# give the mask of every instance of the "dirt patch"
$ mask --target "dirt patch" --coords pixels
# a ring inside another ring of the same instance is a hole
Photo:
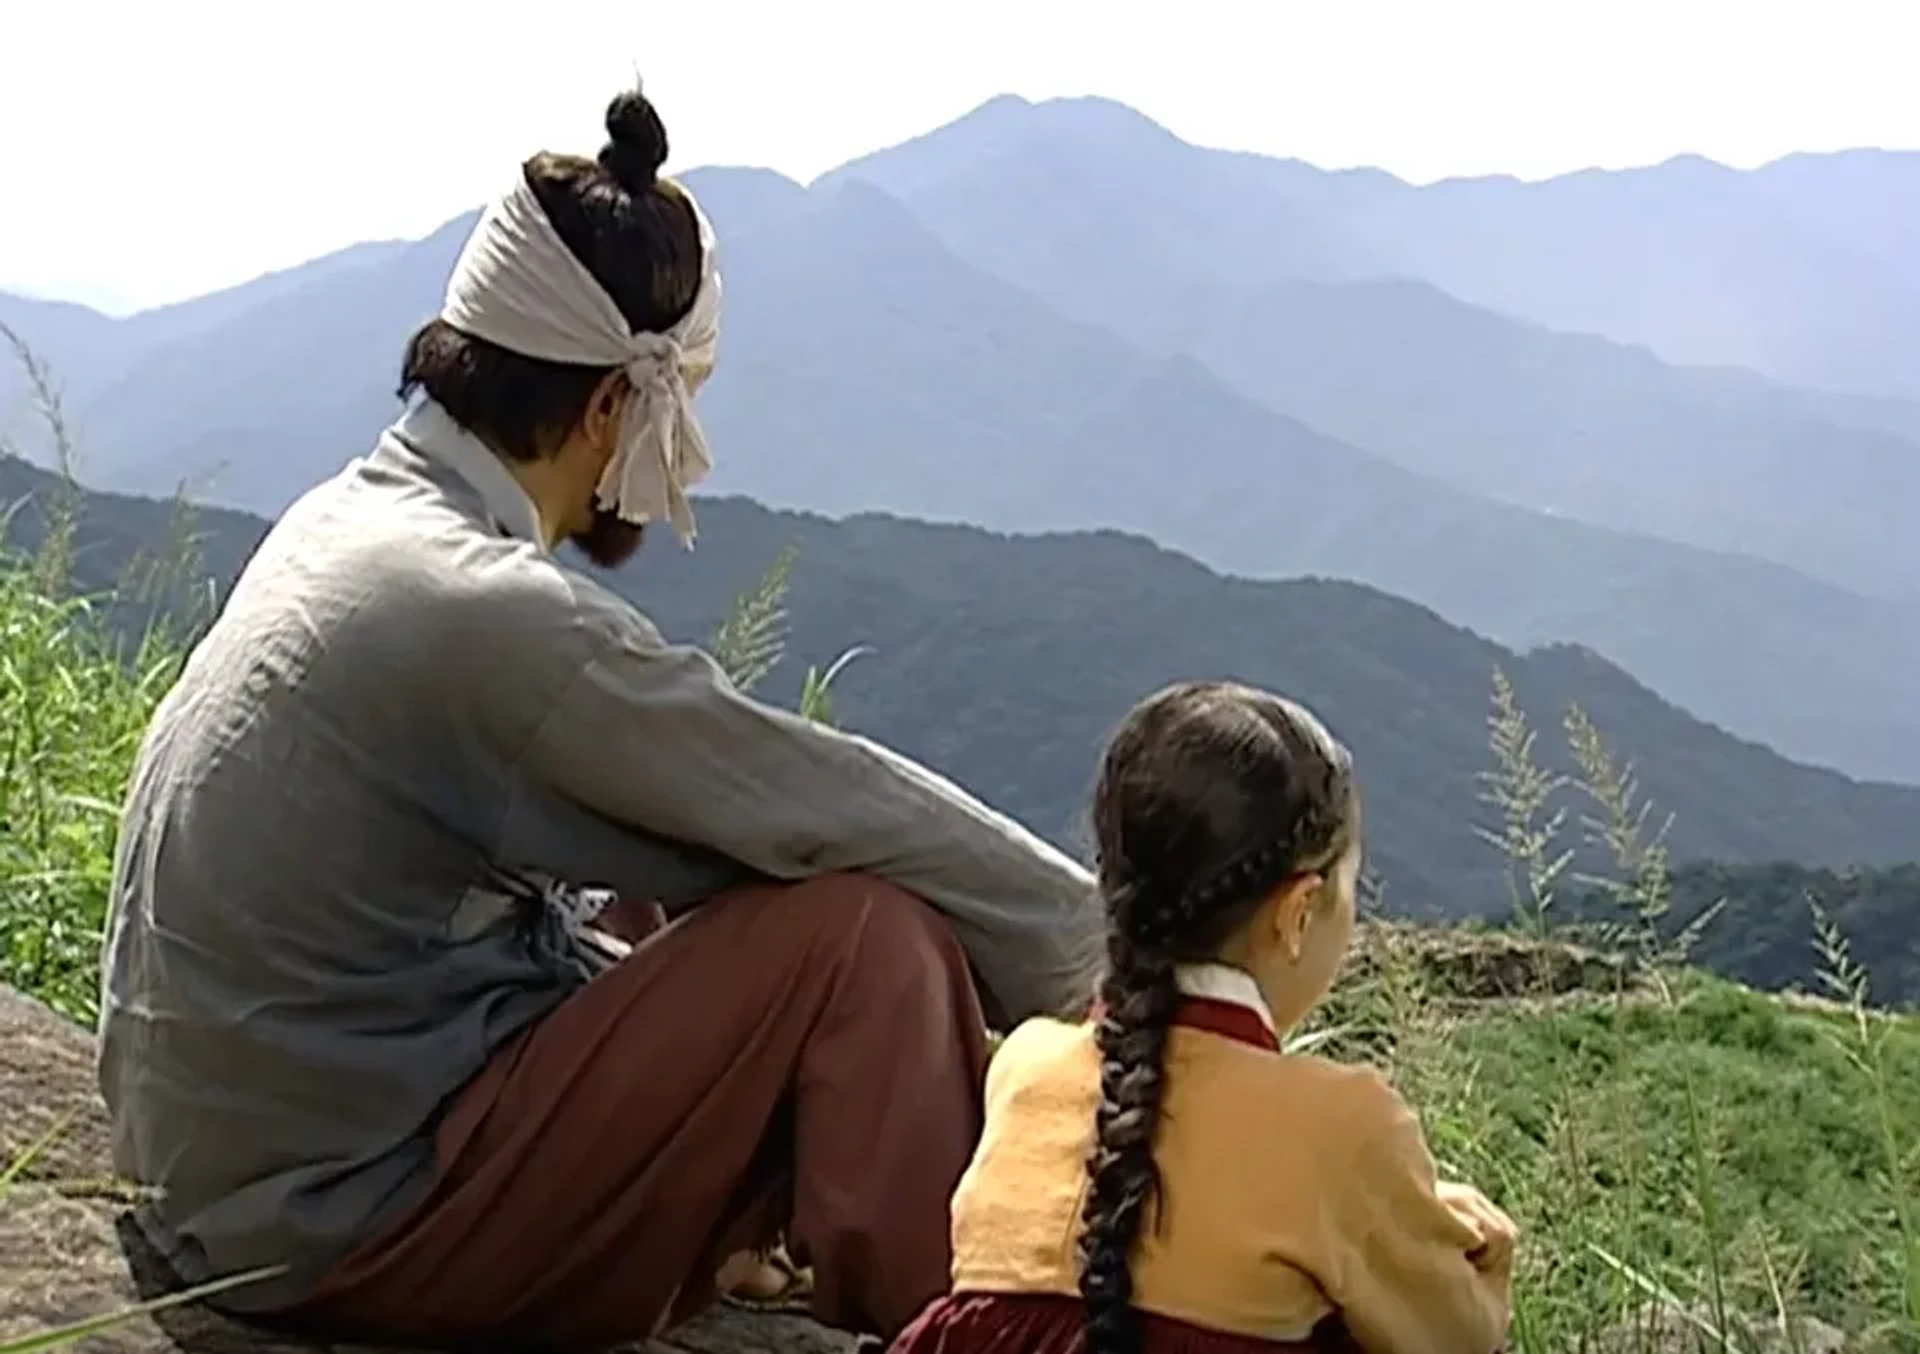
[[[105,1174],[109,1156],[107,1120],[96,1089],[92,1044],[86,1032],[45,1007],[0,986],[0,1162],[7,1162],[57,1128],[57,1136],[40,1151],[27,1169],[26,1178],[74,1181]]]

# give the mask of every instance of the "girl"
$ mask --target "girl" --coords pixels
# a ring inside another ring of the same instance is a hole
[[[1506,1336],[1515,1227],[1472,1187],[1440,1182],[1414,1115],[1375,1071],[1282,1052],[1280,1039],[1324,997],[1351,941],[1360,858],[1359,807],[1348,754],[1309,711],[1280,697],[1228,683],[1186,683],[1153,695],[1129,715],[1106,753],[1093,809],[1100,882],[1109,922],[1109,967],[1092,1023],[1033,1019],[1012,1033],[990,1067],[985,1134],[953,1200],[954,1292],[934,1302],[892,1345],[893,1354],[1220,1354],[1233,1351],[1358,1350],[1373,1354],[1494,1354]]]

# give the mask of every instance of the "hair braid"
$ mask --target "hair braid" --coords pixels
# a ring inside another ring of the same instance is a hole
[[[1131,1257],[1160,1181],[1152,1150],[1163,1098],[1164,1054],[1178,999],[1173,952],[1153,936],[1129,937],[1117,927],[1110,941],[1109,970],[1102,989],[1103,1014],[1095,1036],[1102,1060],[1094,1151],[1089,1163],[1090,1188],[1083,1214],[1080,1288],[1086,1311],[1085,1354],[1139,1354],[1144,1336],[1132,1299]]]
[[[1080,1293],[1085,1307],[1084,1354],[1142,1354],[1145,1325],[1133,1303],[1133,1257],[1144,1228],[1163,1195],[1154,1149],[1166,1091],[1165,1053],[1178,1007],[1177,965],[1212,960],[1280,886],[1300,873],[1325,869],[1353,839],[1358,824],[1348,755],[1309,711],[1282,698],[1231,683],[1175,684],[1136,706],[1108,746],[1093,806],[1100,884],[1108,915],[1108,968],[1095,1038],[1100,1061],[1094,1143],[1085,1167],[1090,1181],[1082,1214]]]

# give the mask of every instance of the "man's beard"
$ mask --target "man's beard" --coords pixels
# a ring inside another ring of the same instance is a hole
[[[625,564],[640,548],[643,542],[644,526],[622,520],[614,511],[595,505],[591,527],[572,535],[569,539],[594,566],[606,570],[614,570]]]

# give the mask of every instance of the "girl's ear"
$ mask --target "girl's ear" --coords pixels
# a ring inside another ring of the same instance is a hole
[[[1274,938],[1291,962],[1297,962],[1304,951],[1306,932],[1316,910],[1325,882],[1325,875],[1316,871],[1293,876],[1279,887],[1270,900],[1268,912],[1274,929]]]

